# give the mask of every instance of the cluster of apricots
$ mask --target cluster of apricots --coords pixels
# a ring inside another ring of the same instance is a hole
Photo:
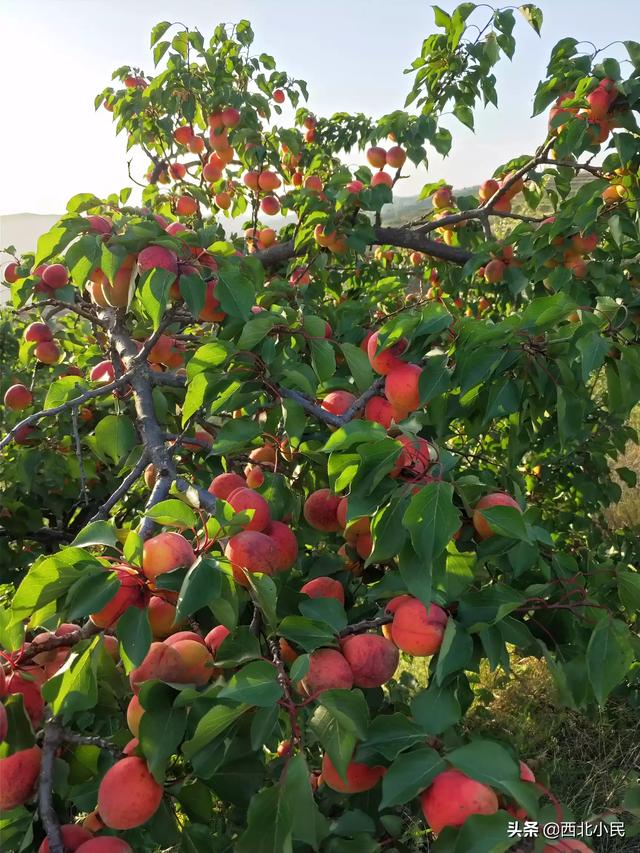
[[[599,239],[597,232],[577,233],[570,235],[559,235],[553,238],[551,242],[553,246],[558,247],[558,251],[562,253],[562,261],[552,257],[545,262],[545,267],[554,268],[561,265],[570,270],[576,278],[581,279],[587,275],[588,267],[588,262],[585,257],[595,250]],[[543,224],[553,224],[555,217],[548,217]]]
[[[494,253],[486,265],[478,269],[478,275],[482,277],[486,283],[493,284],[501,282],[508,267],[512,266],[516,267],[521,265],[521,262],[514,258],[514,253],[513,246],[509,245],[505,245],[498,252]]]
[[[396,145],[386,150],[379,146],[373,146],[366,151],[366,156],[368,163],[378,171],[373,174],[371,181],[371,186],[384,185],[391,188],[394,182],[393,177],[388,173],[384,171],[384,167],[386,166],[399,171],[406,161],[407,157],[406,151],[400,145]]]
[[[599,145],[605,142],[611,131],[616,125],[616,110],[615,106],[619,93],[615,82],[609,78],[604,78],[598,81],[593,80],[597,85],[586,95],[587,109],[582,109],[573,103],[576,99],[576,92],[566,92],[560,95],[551,109],[549,115],[549,131],[553,133],[558,132],[569,120],[576,118],[586,123],[589,145]]]

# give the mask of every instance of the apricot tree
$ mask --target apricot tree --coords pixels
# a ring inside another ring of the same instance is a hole
[[[607,529],[601,511],[621,495],[611,470],[633,432],[626,422],[640,395],[639,165],[640,44],[627,40],[621,63],[566,38],[556,46],[534,99],[534,113],[549,109],[548,132],[535,148],[500,165],[474,194],[462,196],[440,180],[424,186],[425,213],[402,226],[384,224],[405,170],[451,148],[447,115],[472,128],[477,105],[498,105],[493,67],[514,52],[515,12],[464,3],[450,15],[436,8],[436,28],[409,69],[414,81],[403,109],[374,120],[361,114],[318,117],[308,110],[306,85],[278,69],[272,56],[255,53],[249,22],[218,26],[208,44],[199,32],[163,21],[151,33],[156,76],[123,66],[96,100],[150,165],[138,204],[128,189],[105,199],[79,194],[32,254],[16,257],[4,270],[12,307],[3,317],[4,394],[0,530],[5,605],[0,612],[0,801],[4,850],[80,851],[364,851],[416,849],[415,817],[442,851],[508,850],[508,822],[526,817],[544,824],[570,815],[507,742],[468,737],[463,722],[474,696],[470,680],[484,661],[508,671],[512,654],[545,658],[565,704],[588,713],[615,695],[638,706],[640,574],[638,532]],[[420,684],[410,670],[412,658],[428,658],[428,681]],[[542,13],[529,3],[519,10],[538,32]],[[631,833],[639,789],[630,786],[626,815]],[[368,166],[348,167],[353,150],[365,150]],[[617,466],[618,477],[635,487],[634,472]]]

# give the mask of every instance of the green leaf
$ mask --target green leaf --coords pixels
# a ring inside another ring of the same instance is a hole
[[[141,749],[148,763],[150,771],[159,782],[163,781],[167,764],[172,755],[176,753],[185,733],[187,720],[187,708],[167,707],[169,708],[146,709],[142,715],[138,735]]]
[[[589,641],[586,656],[588,677],[599,705],[603,705],[613,689],[621,683],[632,665],[634,660],[634,655],[630,630],[624,622],[615,619],[603,618],[596,626]]]
[[[426,404],[449,389],[450,385],[452,372],[448,367],[448,355],[430,355],[426,360],[424,369],[421,373],[419,379],[419,396],[421,404]]]
[[[521,13],[536,33],[537,35],[541,35],[541,29],[543,21],[543,14],[540,8],[533,4],[524,4],[518,7]]]
[[[98,574],[91,572],[81,576],[70,589],[65,599],[66,614],[67,618],[72,620],[98,612],[102,608],[113,598],[120,586],[117,576],[114,572],[104,571]]]
[[[86,228],[86,220],[81,217],[70,217],[61,218],[48,232],[43,233],[38,239],[34,265],[37,266],[48,260],[53,256],[58,254],[76,237]]]
[[[186,504],[183,501],[175,499],[167,499],[156,504],[144,512],[146,517],[156,520],[160,525],[187,529],[195,528],[197,521],[196,513]]]
[[[154,331],[158,328],[167,306],[170,288],[176,278],[175,273],[158,267],[143,273],[138,286],[137,293],[141,303],[152,322]]]
[[[442,644],[438,653],[436,669],[436,683],[441,686],[450,674],[464,669],[470,664],[473,650],[473,642],[471,636],[450,617],[446,626]]]
[[[402,752],[424,742],[425,734],[421,726],[409,719],[404,713],[397,712],[392,714],[376,716],[369,727],[365,741],[357,749],[356,760],[370,761],[380,755],[387,760],[392,761]]]
[[[227,455],[233,452],[244,448],[261,434],[262,430],[261,425],[250,420],[240,419],[231,419],[226,422],[218,432],[215,440],[211,448],[211,453],[218,455]]]
[[[268,707],[277,702],[283,696],[283,690],[277,679],[277,672],[273,664],[262,660],[249,663],[231,677],[228,683],[221,691],[219,695],[220,698],[262,707]]]
[[[117,546],[116,529],[113,521],[95,521],[88,524],[79,532],[71,544],[71,546],[82,547],[86,547],[94,545]]]
[[[503,853],[511,848],[513,839],[509,837],[509,826],[514,822],[513,817],[505,811],[501,810],[491,815],[471,815],[460,829],[446,828],[439,836],[437,845],[434,849],[434,853],[487,853]]]
[[[125,415],[107,415],[97,425],[95,431],[95,444],[98,452],[107,456],[116,464],[122,461],[138,442],[135,428],[130,418]]]
[[[199,274],[182,274],[179,279],[179,290],[192,316],[197,320],[202,312],[205,302],[207,285]]]
[[[264,789],[253,796],[247,814],[247,826],[235,845],[236,853],[292,853],[292,834],[294,823],[294,813],[291,800],[282,782]]]
[[[120,650],[127,672],[140,664],[146,655],[152,642],[152,635],[147,608],[129,607],[118,620],[116,631],[120,646]]]
[[[278,628],[278,634],[300,646],[307,652],[311,652],[322,646],[331,645],[335,640],[335,634],[332,628],[328,624],[299,616],[288,616],[283,619]]]
[[[276,325],[282,322],[283,319],[272,313],[264,311],[260,313],[247,322],[243,328],[238,343],[238,348],[242,350],[251,350],[261,341],[265,338],[269,331]]]
[[[321,814],[315,802],[309,779],[309,769],[303,753],[299,752],[290,758],[283,774],[284,795],[289,801],[294,815],[292,833],[292,838],[309,845],[315,850],[319,849],[320,842],[325,838],[329,831],[326,818]]]
[[[152,29],[150,39],[150,46],[153,47],[162,37],[171,26],[171,22],[166,21],[162,21],[155,25]]]
[[[255,635],[251,633],[249,626],[240,626],[229,636],[223,641],[216,654],[216,665],[223,667],[236,666],[262,656],[259,642]]]
[[[439,754],[429,747],[424,746],[410,752],[400,755],[389,768],[382,781],[382,795],[381,808],[388,808],[406,803],[413,799],[432,782],[435,777],[446,769],[446,764]]]
[[[350,343],[343,343],[339,345],[347,363],[350,374],[353,376],[355,384],[359,392],[362,393],[368,389],[373,383],[373,373],[367,355],[360,347]]]
[[[338,428],[330,437],[322,449],[322,452],[332,452],[338,450],[344,450],[358,444],[378,441],[386,438],[386,430],[379,424],[375,422],[364,420],[356,419],[349,422],[342,427]]]
[[[504,506],[495,506],[477,511],[488,522],[490,527],[493,532],[504,537],[529,542],[530,538],[521,512],[514,507]]]
[[[251,706],[246,704],[230,706],[226,704],[219,703],[204,714],[198,723],[192,738],[184,743],[182,749],[184,755],[189,760],[208,745],[220,734],[227,729],[230,725],[247,711]]]
[[[308,341],[311,354],[311,362],[314,371],[321,382],[325,382],[333,376],[336,370],[336,366],[335,351],[332,344],[326,340],[312,339]]]
[[[621,602],[631,615],[640,611],[640,574],[629,570],[620,570],[617,575],[618,587],[618,594]]]
[[[214,558],[200,556],[186,574],[181,587],[176,609],[176,621],[179,622],[219,598],[221,592],[223,575],[218,562]]]
[[[378,510],[373,517],[371,524],[371,531],[373,539],[373,549],[366,562],[370,564],[382,563],[394,557],[399,553],[405,542],[407,534],[402,522],[408,503],[407,497],[395,498],[387,505]]]
[[[58,379],[49,386],[44,403],[43,408],[51,408],[56,407],[82,394],[86,389],[86,385],[81,377],[75,376],[66,376]]]
[[[424,731],[433,736],[442,734],[445,730],[459,721],[462,715],[460,704],[455,694],[454,685],[440,686],[434,681],[429,684],[428,688],[417,693],[411,700],[411,712],[414,718]]]
[[[98,698],[98,693],[96,673],[99,656],[94,653],[101,641],[101,637],[95,637],[83,652],[73,651],[61,670],[41,687],[43,697],[50,706],[52,713],[61,717],[64,723],[79,711],[95,708]]]
[[[255,302],[256,291],[253,281],[240,270],[239,266],[229,263],[222,263],[218,271],[219,279],[216,288],[216,297],[220,302],[221,308],[231,317],[247,320],[252,317],[251,308]]]
[[[348,727],[324,706],[318,704],[309,723],[310,728],[331,760],[341,778],[345,779],[346,769],[353,755],[356,739],[352,727]]]
[[[312,620],[327,623],[334,631],[338,632],[345,628],[348,623],[347,617],[343,607],[340,602],[332,598],[318,598],[300,601],[299,609],[302,615]]]
[[[472,742],[447,753],[447,760],[457,769],[474,779],[494,787],[503,788],[505,784],[518,781],[520,777],[520,770],[518,762],[504,747],[497,743],[486,740],[477,740]]]
[[[369,710],[363,694],[360,690],[329,689],[322,692],[317,698],[318,704],[323,706],[331,716],[344,730],[352,733],[360,740],[366,740],[369,723]]]

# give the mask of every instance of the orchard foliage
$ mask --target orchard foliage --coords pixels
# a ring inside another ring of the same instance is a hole
[[[640,705],[638,531],[607,529],[601,511],[621,495],[610,471],[633,433],[626,423],[640,396],[639,131],[640,43],[625,42],[618,61],[567,38],[555,46],[533,112],[549,111],[548,133],[535,148],[497,167],[474,196],[459,196],[441,180],[424,186],[430,212],[404,227],[385,227],[383,213],[406,169],[450,150],[450,115],[472,128],[476,108],[498,103],[493,67],[515,51],[515,12],[463,4],[449,15],[436,7],[436,27],[409,68],[412,86],[403,108],[377,119],[361,115],[315,116],[307,107],[307,88],[254,48],[249,22],[217,27],[211,39],[164,21],[151,33],[156,76],[123,66],[95,102],[150,163],[140,205],[132,204],[129,189],[105,199],[79,194],[32,254],[16,258],[3,271],[13,307],[2,319],[3,389],[0,539],[3,587],[0,728],[0,803],[5,850],[70,850],[301,851],[410,850],[429,833],[437,851],[507,851],[509,819],[566,820],[570,815],[504,741],[467,738],[463,718],[474,697],[469,678],[484,661],[508,671],[511,654],[544,657],[566,705],[590,714],[610,697]],[[406,670],[413,657],[429,657],[429,684],[418,685]],[[345,166],[354,147],[366,151],[368,166]],[[540,10],[528,4],[519,10],[539,32]],[[634,472],[617,466],[618,477],[634,487]]]

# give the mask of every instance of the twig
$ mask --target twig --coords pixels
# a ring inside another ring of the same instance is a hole
[[[50,853],[65,853],[65,846],[62,836],[58,817],[53,806],[53,782],[55,759],[57,751],[63,742],[62,727],[58,720],[54,717],[44,723],[44,736],[42,748],[42,758],[40,774],[38,784],[38,811],[48,839]]]
[[[368,620],[364,620],[360,622],[350,625],[343,629],[339,634],[340,638],[363,633],[390,623],[393,621],[393,614],[385,614],[385,615]]]
[[[148,456],[144,452],[139,461],[108,499],[104,502],[95,514],[90,520],[89,523],[108,518],[110,510],[117,504],[120,499],[126,495],[129,490],[137,481],[142,474],[148,462]]]
[[[87,621],[82,628],[60,636],[53,635],[42,642],[36,643],[31,642],[23,646],[15,655],[15,662],[21,666],[29,661],[42,652],[67,647],[71,647],[84,640],[92,637],[101,632],[100,628],[90,621]]]

